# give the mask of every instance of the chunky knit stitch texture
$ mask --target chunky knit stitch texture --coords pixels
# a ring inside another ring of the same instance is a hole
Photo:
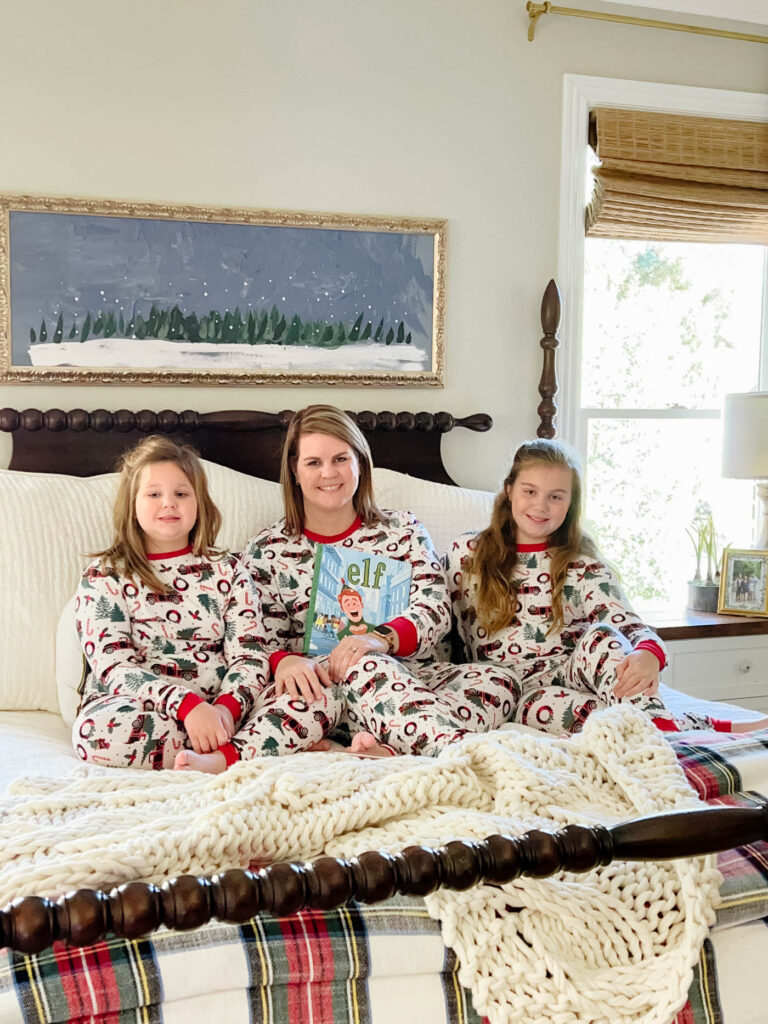
[[[373,848],[395,850],[414,842],[439,843],[453,838],[522,833],[532,827],[555,829],[571,822],[611,824],[631,817],[697,805],[669,746],[643,714],[619,705],[589,719],[583,732],[569,741],[505,730],[464,740],[432,759],[357,760],[347,755],[312,754],[239,763],[220,776],[80,767],[68,780],[21,779],[0,802],[0,905],[25,894],[56,895],[79,886],[108,887],[132,879],[155,881],[180,873],[208,873],[257,860],[308,859],[324,853],[349,855]],[[616,863],[580,876],[561,873],[544,880],[522,879],[503,887],[481,886],[463,893],[444,891],[426,898],[430,913],[441,920],[445,942],[456,950],[461,964],[460,981],[471,989],[476,1009],[492,1022],[547,1022],[565,1024],[663,1024],[684,1002],[699,949],[713,918],[720,877],[706,857],[659,864]]]

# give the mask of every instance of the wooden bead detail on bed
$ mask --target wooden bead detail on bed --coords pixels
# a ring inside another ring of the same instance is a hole
[[[86,476],[113,471],[122,452],[153,432],[173,435],[175,441],[192,443],[204,458],[244,473],[269,480],[278,480],[281,446],[293,411],[268,412],[239,410],[204,413],[195,411],[105,410],[20,410],[0,408],[0,431],[13,433],[13,452],[9,469]],[[365,433],[370,444],[375,465],[446,484],[454,483],[442,464],[440,449],[442,435],[459,427],[482,433],[492,428],[492,417],[482,412],[458,418],[447,412],[392,412],[348,412]],[[408,445],[392,445],[392,433],[408,435]]]
[[[280,862],[257,871],[231,869],[207,878],[184,874],[159,886],[138,882],[126,883],[109,893],[79,888],[55,901],[39,897],[21,897],[0,913],[0,944],[23,953],[38,953],[59,939],[76,946],[88,946],[110,934],[134,940],[164,925],[175,931],[198,928],[213,917],[238,924],[264,912],[283,917],[304,909],[332,910],[353,899],[366,903],[380,902],[396,894],[424,896],[441,887],[463,891],[481,882],[504,884],[524,875],[542,879],[562,870],[581,873],[614,860],[665,860],[714,852],[768,838],[768,802],[759,807],[724,807],[688,810],[638,819],[612,827],[569,825],[554,833],[533,830],[515,838],[495,834],[480,842],[456,840],[436,849],[413,845],[396,854],[370,850],[348,860],[326,856],[309,863]]]

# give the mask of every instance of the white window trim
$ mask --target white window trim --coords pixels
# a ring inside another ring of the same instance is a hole
[[[762,94],[566,74],[564,78],[558,274],[558,282],[563,300],[563,322],[559,333],[562,343],[559,353],[561,387],[557,394],[558,414],[556,422],[558,434],[584,452],[587,438],[581,436],[583,419],[579,414],[581,343],[583,314],[584,260],[584,224],[587,175],[585,154],[588,141],[588,114],[597,105],[768,122],[768,95]],[[768,368],[761,367],[761,379],[766,382]],[[764,316],[768,321],[768,311],[764,310]]]

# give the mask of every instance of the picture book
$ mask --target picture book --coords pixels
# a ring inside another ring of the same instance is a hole
[[[409,562],[339,546],[318,544],[316,549],[315,568],[304,642],[304,653],[313,656],[326,656],[344,636],[364,634],[402,614],[408,608],[411,582],[411,566]]]

